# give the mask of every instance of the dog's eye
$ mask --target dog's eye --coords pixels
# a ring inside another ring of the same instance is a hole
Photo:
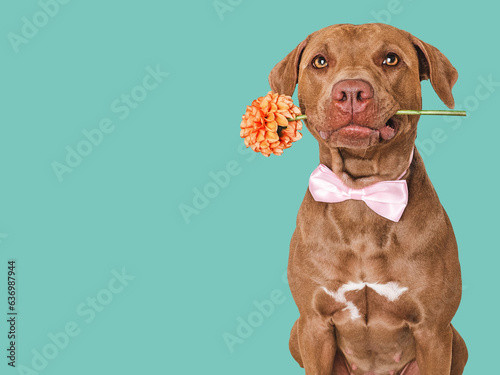
[[[328,64],[326,60],[323,55],[319,55],[315,57],[312,62],[313,67],[317,69],[325,68]]]
[[[385,58],[382,64],[385,65],[391,66],[395,66],[399,63],[400,59],[398,55],[394,53],[388,53]]]

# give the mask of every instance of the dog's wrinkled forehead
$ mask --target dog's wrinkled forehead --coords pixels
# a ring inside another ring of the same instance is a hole
[[[339,65],[341,61],[343,68],[348,67],[353,68],[357,66],[362,66],[366,67],[372,65],[376,60],[381,59],[389,52],[397,53],[411,69],[418,69],[418,61],[417,52],[410,38],[410,34],[403,31],[387,25],[375,24],[368,24],[366,25],[336,25],[317,31],[309,36],[307,44],[302,53],[300,65],[300,69],[304,69],[306,65],[310,63],[313,58],[319,54],[324,55],[328,60],[329,66]]]
[[[404,63],[398,66],[408,68],[404,71],[416,75],[416,80],[425,80],[430,79],[432,85],[437,94],[448,107],[453,108],[454,102],[451,90],[458,77],[457,72],[447,58],[435,47],[422,41],[406,31],[384,24],[372,24],[356,25],[344,24],[331,26],[312,33],[306,38],[281,61],[273,68],[269,76],[269,81],[273,91],[292,96],[300,77],[304,73],[312,80],[311,67],[313,59],[319,55],[324,56],[329,67],[323,71],[328,73],[330,78],[337,69],[353,69],[361,67],[373,73],[376,65],[379,69],[387,53],[397,54]],[[319,73],[316,78],[320,78]]]

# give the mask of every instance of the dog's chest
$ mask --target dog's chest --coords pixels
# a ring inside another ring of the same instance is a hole
[[[316,301],[318,310],[331,316],[333,322],[337,325],[346,324],[352,326],[372,324],[383,320],[385,324],[400,325],[402,321],[408,319],[409,313],[407,306],[411,298],[409,295],[409,287],[394,281],[384,283],[356,281],[350,281],[333,288],[326,286],[322,286],[318,292]]]
[[[335,325],[344,324],[359,326],[367,326],[381,322],[386,325],[400,326],[403,322],[414,323],[419,319],[418,306],[416,296],[417,288],[404,271],[407,265],[404,259],[397,257],[391,258],[387,252],[380,252],[376,251],[365,256],[359,256],[343,254],[330,258],[332,267],[323,268],[322,277],[313,280],[316,284],[315,301],[316,309],[333,321]],[[321,261],[327,261],[324,257]]]
[[[338,347],[352,366],[352,370],[359,369],[369,369],[373,367],[372,359],[374,355],[380,360],[376,363],[379,369],[384,369],[381,374],[395,374],[402,366],[413,358],[414,352],[414,342],[407,324],[417,322],[419,318],[418,308],[411,294],[412,286],[403,284],[397,281],[378,282],[349,281],[344,283],[331,283],[327,286],[321,286],[314,295],[315,306],[318,312],[333,323]]]
[[[420,289],[416,288],[413,275],[407,270],[418,271],[422,265],[411,258],[409,251],[412,245],[405,234],[382,221],[363,226],[337,223],[331,215],[339,214],[336,206],[328,209],[323,215],[318,215],[308,222],[321,234],[317,236],[302,236],[302,233],[308,233],[305,228],[300,228],[292,244],[300,244],[297,248],[310,250],[296,252],[293,257],[290,276],[293,281],[295,275],[307,275],[315,296],[313,302],[317,311],[333,321],[336,325],[344,323],[351,325],[369,325],[381,321],[385,324],[400,326],[403,322],[414,323],[419,319],[418,300]],[[299,287],[292,282],[292,289]]]

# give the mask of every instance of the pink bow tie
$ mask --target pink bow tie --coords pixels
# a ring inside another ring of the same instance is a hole
[[[377,214],[395,222],[399,221],[408,202],[408,192],[406,180],[385,181],[379,182],[362,189],[352,189],[345,185],[340,178],[324,165],[320,164],[312,173],[309,180],[309,189],[314,199],[319,202],[334,203],[342,202],[349,199],[362,200]]]

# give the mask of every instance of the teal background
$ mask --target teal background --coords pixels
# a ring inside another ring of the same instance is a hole
[[[17,260],[17,364],[32,368],[34,355],[52,342],[48,336],[63,331],[66,324],[74,321],[81,331],[38,372],[10,368],[4,355],[0,361],[1,374],[231,374],[304,374],[288,352],[288,335],[298,313],[283,277],[287,263],[289,242],[310,172],[318,164],[317,145],[306,129],[303,138],[281,157],[266,158],[243,149],[238,128],[247,103],[269,91],[267,77],[273,66],[310,33],[331,24],[382,21],[404,29],[442,50],[461,74],[453,91],[456,103],[470,111],[458,129],[441,117],[420,118],[418,141],[428,146],[424,155],[428,172],[453,224],[458,241],[463,277],[463,300],[453,322],[468,344],[470,357],[465,374],[476,374],[490,370],[498,352],[498,202],[492,195],[498,186],[497,145],[500,133],[497,114],[500,92],[496,86],[486,99],[474,99],[482,78],[500,82],[498,10],[490,2],[414,1],[256,1],[220,0],[228,7],[220,18],[212,1],[90,1],[61,4],[57,13],[16,53],[8,38],[9,33],[21,34],[22,16],[31,19],[42,7],[36,1],[0,4],[0,103],[0,280],[6,280],[8,258]],[[60,183],[51,165],[55,161],[64,163],[67,145],[74,148],[85,138],[81,131],[95,129],[103,118],[109,118],[115,127]],[[269,299],[274,290],[283,293],[280,304],[231,353],[222,336],[227,332],[235,336],[239,317],[246,319],[256,310],[254,302]],[[180,204],[192,205],[193,189],[203,190],[229,162],[237,162],[237,173],[188,224],[179,211]],[[123,121],[110,104],[142,83],[148,66],[170,73]],[[76,309],[90,297],[105,296],[113,270],[123,271],[134,277],[88,324]],[[8,345],[6,281],[0,281],[0,341],[3,354]],[[422,82],[424,109],[445,109],[428,82]],[[435,128],[443,129],[445,141],[429,146]]]

